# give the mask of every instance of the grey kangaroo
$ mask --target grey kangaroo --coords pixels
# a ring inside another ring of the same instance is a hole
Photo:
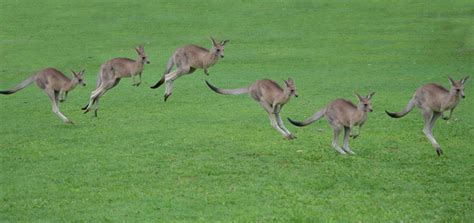
[[[74,75],[72,79],[68,78],[60,71],[54,68],[47,68],[38,72],[32,76],[22,82],[10,90],[0,91],[0,94],[12,94],[26,87],[35,82],[37,86],[45,92],[51,100],[52,108],[53,113],[57,115],[64,123],[73,124],[67,117],[60,112],[59,107],[59,102],[64,102],[66,99],[69,91],[71,91],[79,84],[85,86],[86,84],[83,78],[84,70],[83,70],[78,73],[72,71],[73,75]]]
[[[389,116],[395,118],[401,118],[407,114],[416,106],[421,109],[425,124],[423,132],[429,140],[435,149],[439,157],[443,152],[440,146],[432,134],[432,129],[436,121],[439,117],[443,116],[443,112],[449,110],[449,116],[442,118],[446,120],[451,118],[453,110],[455,109],[461,98],[465,98],[464,91],[464,85],[469,77],[467,76],[458,81],[456,81],[449,77],[448,78],[451,84],[451,89],[449,90],[442,86],[434,83],[427,84],[417,89],[411,100],[408,103],[404,110],[400,112],[394,113],[386,111]]]
[[[332,144],[335,150],[342,154],[350,153],[351,154],[356,154],[349,148],[349,138],[351,137],[356,138],[360,133],[361,128],[366,121],[368,113],[373,111],[371,103],[371,99],[375,93],[373,92],[364,97],[360,96],[359,94],[355,93],[359,101],[358,105],[353,104],[351,101],[343,99],[337,99],[331,102],[329,105],[322,109],[306,120],[302,122],[295,121],[289,118],[287,119],[294,125],[302,127],[310,124],[318,120],[324,116],[332,127],[334,132],[334,135]],[[339,136],[342,130],[344,130],[344,140],[342,150],[339,145]],[[351,132],[354,126],[359,126],[358,135],[350,135]]]
[[[285,88],[283,89],[274,81],[268,79],[258,80],[253,84],[248,87],[241,88],[232,90],[221,89],[216,87],[212,85],[206,81],[206,84],[214,91],[220,94],[231,95],[235,95],[247,93],[264,108],[268,115],[271,124],[273,128],[274,128],[282,134],[289,140],[296,138],[284,125],[279,114],[283,106],[289,101],[291,96],[299,97],[298,96],[294,82],[290,77],[288,80],[285,80]]]
[[[205,74],[209,76],[208,69],[217,62],[219,58],[224,58],[224,47],[229,40],[225,40],[218,42],[211,37],[212,45],[212,49],[207,49],[200,46],[194,45],[187,45],[177,49],[171,57],[167,63],[167,67],[161,79],[154,85],[155,86],[150,87],[154,89],[160,87],[164,83],[166,83],[166,88],[164,98],[164,102],[170,97],[173,92],[173,84],[174,80],[186,74],[191,74],[197,69],[203,69]],[[176,70],[170,73],[170,71],[176,63]]]
[[[144,47],[140,46],[135,49],[138,55],[137,60],[133,60],[128,58],[115,58],[108,61],[101,65],[96,84],[96,88],[91,94],[90,99],[88,104],[81,109],[86,111],[84,113],[89,112],[92,107],[95,106],[94,110],[94,114],[97,118],[97,113],[99,106],[99,101],[102,96],[109,90],[116,86],[120,82],[121,78],[128,77],[132,77],[133,82],[132,86],[139,86],[141,82],[141,75],[144,68],[144,63],[149,64],[148,56],[144,51]]]

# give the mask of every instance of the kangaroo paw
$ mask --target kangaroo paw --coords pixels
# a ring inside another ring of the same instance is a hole
[[[86,105],[85,106],[80,109],[82,110],[86,110],[88,106],[88,104]]]
[[[360,135],[358,134],[356,135],[350,135],[351,138],[355,139]]]
[[[167,100],[171,95],[172,94],[166,94],[165,93],[164,98],[165,103]]]
[[[436,151],[438,156],[441,156],[443,153],[444,152],[440,149],[442,148],[437,148]]]
[[[82,109],[85,110],[84,113],[85,114],[89,112],[91,110],[89,109]]]
[[[349,154],[354,155],[355,155],[355,151],[354,153],[350,148],[343,148],[344,151]]]

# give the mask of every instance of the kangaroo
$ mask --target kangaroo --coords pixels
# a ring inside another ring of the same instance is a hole
[[[128,58],[115,58],[108,61],[101,65],[96,84],[96,88],[91,94],[90,99],[88,104],[83,107],[84,113],[90,112],[91,107],[95,105],[94,112],[94,116],[97,117],[97,112],[99,108],[99,101],[102,96],[109,90],[116,86],[120,82],[121,78],[128,77],[132,77],[133,82],[132,86],[139,86],[141,82],[141,75],[144,68],[144,63],[149,64],[150,62],[147,55],[144,51],[144,47],[140,46],[135,49],[138,55],[137,60],[133,60]]]
[[[418,88],[410,101],[403,111],[395,113],[385,111],[391,118],[400,118],[406,115],[413,109],[415,105],[420,108],[423,116],[425,125],[424,126],[423,132],[436,150],[438,157],[444,153],[432,133],[432,129],[437,119],[443,116],[443,119],[448,120],[451,118],[453,110],[455,109],[461,98],[465,98],[464,89],[464,85],[469,77],[467,76],[458,81],[454,81],[450,76],[448,78],[451,84],[451,89],[449,90],[442,86],[437,84],[431,83]],[[449,110],[449,116],[444,117],[443,112]]]
[[[53,113],[57,115],[63,122],[69,124],[74,124],[67,117],[60,112],[59,107],[59,102],[64,102],[66,99],[69,91],[71,91],[79,84],[83,86],[87,86],[83,78],[84,74],[84,69],[78,73],[72,72],[74,76],[71,80],[67,77],[60,71],[54,68],[47,68],[38,72],[32,76],[22,82],[10,90],[0,91],[0,94],[13,94],[35,82],[38,87],[43,90],[49,97],[51,101]]]
[[[367,119],[368,113],[373,111],[371,103],[371,99],[376,92],[372,92],[365,97],[360,96],[359,94],[355,93],[359,101],[358,105],[353,104],[351,101],[343,99],[337,99],[331,102],[329,105],[322,109],[306,120],[302,122],[295,121],[289,118],[288,119],[293,125],[301,127],[308,125],[318,120],[324,116],[332,127],[334,132],[334,135],[332,145],[339,153],[344,154],[348,153],[351,154],[355,154],[349,146],[349,138],[351,137],[355,138],[359,136],[362,127]],[[339,145],[339,136],[342,130],[344,130],[343,148],[341,149]],[[350,135],[351,132],[354,126],[359,126],[358,134],[354,135]]]
[[[285,80],[285,87],[283,90],[274,80],[265,79],[256,81],[256,82],[248,87],[241,88],[232,90],[221,89],[214,86],[207,81],[206,82],[210,89],[220,94],[231,95],[235,95],[247,93],[264,108],[268,115],[271,124],[273,128],[274,128],[282,134],[289,140],[296,138],[284,125],[279,114],[283,106],[289,101],[291,96],[298,97],[294,81],[290,78],[287,79],[289,80]]]
[[[165,103],[171,95],[173,91],[173,82],[178,78],[186,74],[191,74],[197,69],[203,69],[205,74],[209,75],[208,69],[212,66],[217,62],[219,58],[224,58],[224,47],[229,40],[225,40],[218,42],[211,37],[212,47],[210,50],[196,45],[189,45],[178,48],[170,58],[167,64],[167,67],[161,79],[153,86],[150,87],[153,89],[160,87],[164,83],[166,83],[166,88],[164,98]],[[176,71],[170,72],[172,68],[176,63]]]

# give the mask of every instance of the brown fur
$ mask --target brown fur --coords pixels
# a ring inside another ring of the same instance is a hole
[[[132,86],[139,86],[141,82],[141,75],[144,68],[145,63],[149,64],[148,55],[144,52],[144,48],[141,46],[135,49],[138,55],[137,60],[133,60],[128,58],[115,58],[108,61],[101,65],[100,71],[97,79],[96,88],[92,93],[88,104],[81,109],[87,113],[95,105],[94,113],[96,117],[99,106],[99,101],[102,96],[109,90],[116,86],[120,82],[121,78],[132,77],[133,82]],[[135,80],[137,76],[138,76],[138,80]]]
[[[230,40],[226,40],[219,42],[215,41],[211,36],[212,48],[208,49],[195,45],[188,45],[177,49],[171,57],[168,62],[167,67],[161,79],[154,85],[155,86],[150,87],[154,89],[160,87],[164,83],[166,83],[166,88],[164,98],[165,102],[171,95],[173,91],[173,81],[182,76],[187,74],[191,74],[197,69],[203,69],[205,74],[209,76],[208,68],[212,67],[219,59],[224,57],[224,46]],[[177,69],[171,73],[171,70],[175,64]]]
[[[214,86],[206,81],[206,84],[214,91],[221,94],[234,95],[247,93],[264,108],[268,115],[272,126],[273,127],[282,134],[288,139],[292,139],[296,138],[284,125],[279,114],[283,106],[289,101],[291,96],[298,96],[294,82],[290,77],[289,79],[285,81],[285,88],[281,88],[275,81],[267,79],[257,81],[249,87],[231,90],[221,89]]]
[[[466,76],[459,81],[455,81],[450,77],[448,78],[451,84],[451,89],[449,90],[440,85],[431,83],[418,88],[406,107],[403,111],[394,113],[386,111],[389,116],[395,118],[401,118],[407,114],[416,106],[421,109],[425,124],[423,131],[427,138],[429,139],[439,156],[443,154],[443,151],[432,134],[432,129],[437,119],[443,116],[443,112],[450,110],[449,111],[449,117],[443,117],[443,119],[447,120],[451,118],[453,110],[455,109],[461,98],[464,98],[464,84],[469,77]]]
[[[85,82],[83,78],[84,70],[78,73],[72,72],[74,75],[73,79],[68,78],[60,71],[54,68],[47,68],[38,72],[34,75],[22,82],[11,90],[4,91],[0,91],[1,94],[11,94],[16,92],[22,89],[35,82],[37,86],[45,92],[51,100],[53,113],[54,113],[62,120],[66,123],[73,124],[69,119],[60,112],[59,107],[59,102],[65,101],[67,96],[68,92],[73,90],[78,84],[85,86]]]
[[[295,121],[289,118],[287,119],[294,125],[302,127],[310,124],[318,120],[323,117],[325,117],[332,127],[334,131],[333,146],[336,150],[342,154],[350,153],[351,154],[356,154],[349,148],[349,137],[351,136],[355,138],[359,136],[361,128],[366,121],[368,112],[372,112],[371,99],[374,93],[371,93],[365,97],[356,94],[360,103],[357,105],[345,99],[337,99],[331,102],[329,105],[322,109],[306,120],[302,122]],[[339,145],[339,135],[342,130],[344,130],[344,142],[342,150]],[[357,135],[350,135],[351,132],[354,126],[359,126],[359,131]]]

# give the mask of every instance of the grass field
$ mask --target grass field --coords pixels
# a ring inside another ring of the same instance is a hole
[[[10,96],[0,96],[0,222],[114,221],[177,221],[266,222],[270,221],[421,222],[469,222],[474,220],[474,152],[472,148],[474,128],[474,88],[471,80],[466,84],[466,97],[456,109],[451,121],[439,120],[433,131],[446,154],[439,158],[422,132],[422,118],[418,110],[401,119],[394,120],[385,115],[384,110],[401,110],[418,86],[432,81],[448,86],[448,74],[457,79],[474,72],[474,3],[470,1],[246,1],[80,1],[21,1],[5,0],[0,2],[0,89],[11,88],[35,71],[51,66],[66,72],[85,68],[88,87],[75,89],[60,109],[76,124],[66,126],[51,111],[49,100],[35,85]],[[243,87],[258,79],[270,78],[280,82],[290,76],[295,80],[300,97],[290,101],[282,110],[282,116],[302,120],[335,98],[342,97],[355,101],[354,90],[363,94],[376,91],[373,101],[374,112],[370,114],[360,137],[350,142],[356,156],[341,156],[331,146],[332,130],[324,120],[303,129],[284,123],[299,138],[288,142],[271,127],[263,109],[247,96],[223,96],[210,91],[204,83],[206,79],[217,86],[225,88]],[[169,57],[177,47],[190,43],[210,47],[210,35],[218,39],[231,39],[225,50],[226,57],[211,68],[209,78],[200,71],[176,80],[173,95],[165,104],[163,100],[164,87],[154,91],[148,88],[160,78]],[[143,43],[152,63],[144,69],[142,86],[133,88],[131,79],[125,79],[102,98],[98,119],[80,111],[92,91],[100,64],[113,57],[136,57],[133,47]]]

